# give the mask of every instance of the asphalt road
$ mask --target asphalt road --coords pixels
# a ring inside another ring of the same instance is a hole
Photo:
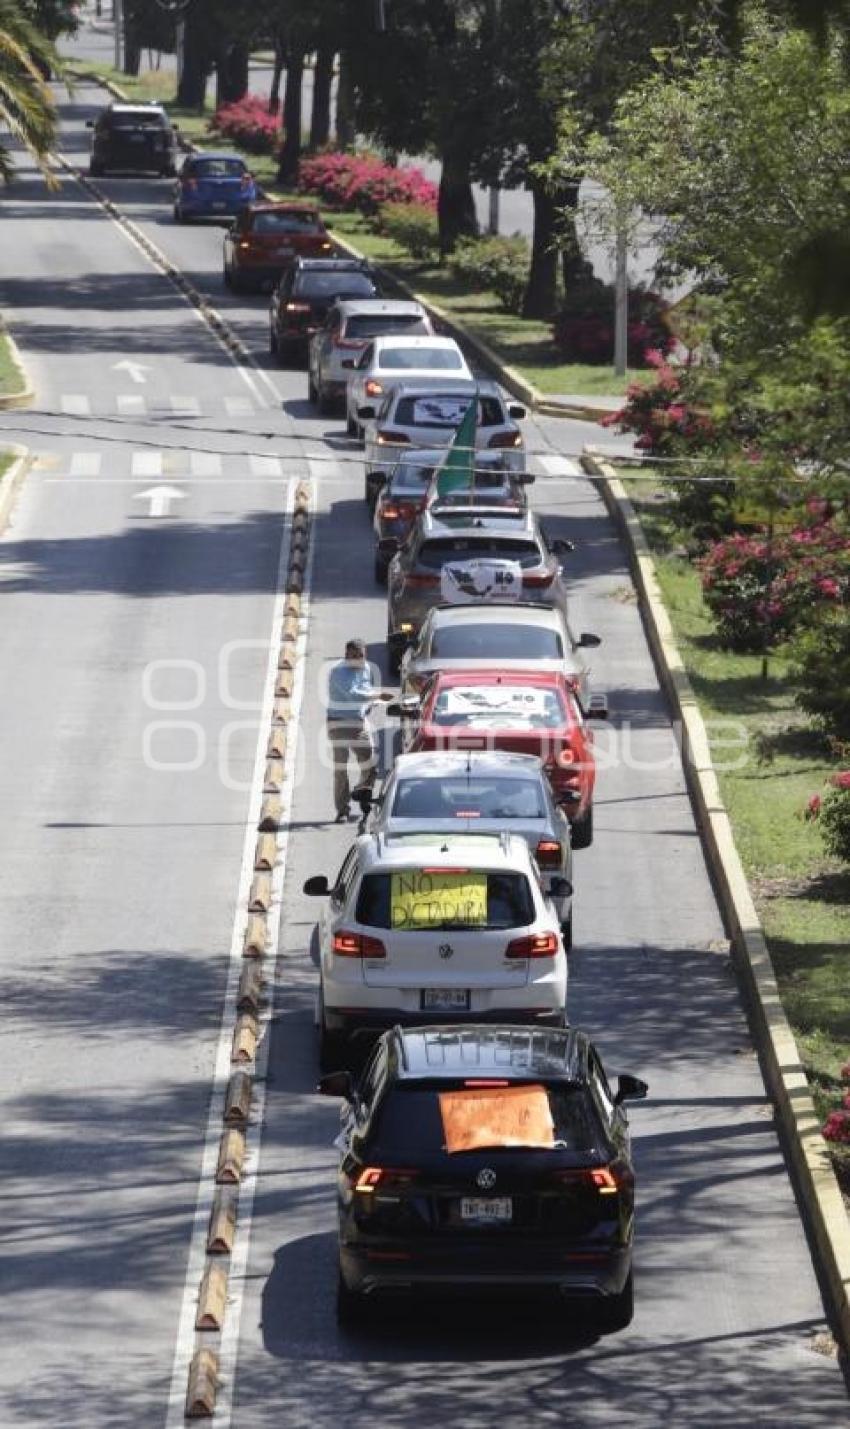
[[[304,372],[269,367],[263,299],[225,297],[220,282],[221,230],[172,225],[167,182],[113,178],[101,185],[214,300],[259,359],[250,386],[187,305],[76,185],[51,198],[26,164],[3,202],[0,296],[39,391],[36,410],[0,414],[0,434],[28,443],[38,456],[0,550],[0,689],[0,963],[4,986],[2,1302],[12,1329],[0,1339],[0,1426],[164,1426],[242,857],[258,718],[290,478],[312,475],[317,507],[307,662],[261,1153],[255,1179],[253,1233],[223,1346],[223,1406],[239,1429],[336,1423],[570,1425],[624,1424],[833,1426],[847,1421],[846,1388],[835,1360],[811,1348],[825,1313],[748,1033],[686,794],[672,727],[648,656],[621,549],[596,494],[571,461],[596,428],[529,420],[527,438],[540,476],[533,497],[552,529],[578,542],[571,564],[576,624],[604,636],[593,673],[609,691],[613,719],[601,734],[596,843],[578,856],[570,1015],[595,1035],[609,1067],[646,1076],[652,1096],[632,1117],[639,1182],[635,1323],[606,1341],[538,1306],[412,1312],[366,1335],[340,1335],[333,1319],[333,1105],[314,1097],[312,906],[298,891],[306,874],[336,869],[350,835],[331,825],[330,780],[317,738],[322,671],[352,629],[383,659],[384,597],[372,583],[360,464],[339,420],[319,419],[307,405]],[[101,100],[83,85],[62,111],[64,153],[84,163],[86,118]],[[165,517],[148,516],[150,488],[165,483],[181,491]],[[222,650],[239,647],[221,673]]]

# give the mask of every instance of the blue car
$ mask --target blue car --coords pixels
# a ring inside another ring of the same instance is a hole
[[[260,195],[256,181],[242,158],[230,152],[206,152],[188,157],[181,168],[175,192],[174,219],[182,224],[197,218],[236,218],[246,206],[256,201]]]

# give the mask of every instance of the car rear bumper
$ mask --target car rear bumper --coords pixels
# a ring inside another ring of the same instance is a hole
[[[495,1237],[482,1244],[482,1235],[492,1236],[489,1229],[474,1238],[460,1236],[441,1241],[438,1246],[421,1244],[423,1240],[382,1242],[369,1246],[357,1242],[340,1244],[340,1267],[347,1286],[353,1291],[376,1297],[421,1288],[474,1292],[500,1290],[549,1289],[566,1296],[599,1301],[623,1291],[633,1259],[631,1245],[599,1252],[578,1245],[571,1247],[554,1238],[542,1242],[523,1237],[519,1244],[501,1242]]]
[[[375,1035],[394,1026],[466,1025],[470,1022],[562,1028],[565,1024],[565,1009],[563,1005],[533,1010],[507,1006],[496,1008],[489,1012],[469,1011],[454,1013],[443,1010],[406,1012],[396,1007],[365,1008],[345,1011],[335,1010],[324,1002],[323,1007],[324,1022],[328,1032],[339,1034],[354,1040]]]

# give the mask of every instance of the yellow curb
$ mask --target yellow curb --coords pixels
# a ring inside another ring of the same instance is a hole
[[[236,1184],[240,1182],[246,1149],[245,1134],[239,1129],[226,1129],[222,1135],[217,1166],[216,1184]]]
[[[283,697],[275,701],[273,713],[273,720],[278,724],[287,724],[291,718],[291,701],[289,697]]]
[[[277,841],[274,834],[267,833],[259,835],[255,849],[254,868],[257,871],[271,870],[275,865],[277,858]]]
[[[249,895],[248,908],[253,913],[266,913],[271,905],[272,895],[271,876],[269,872],[262,871],[256,873],[252,882]]]
[[[14,444],[0,449],[5,453],[10,453],[16,458],[0,480],[0,535],[5,532],[19,488],[31,464],[31,454],[29,449],[19,444]]]
[[[36,393],[32,386],[21,355],[11,334],[5,327],[0,327],[8,345],[10,357],[20,379],[20,390],[12,393],[0,393],[0,410],[20,408],[28,406],[35,400]]]
[[[284,697],[291,698],[294,685],[294,675],[291,668],[286,668],[279,671],[275,686],[275,695],[278,697]]]
[[[267,746],[267,757],[268,759],[285,757],[287,741],[287,729],[285,725],[277,724],[272,727]]]
[[[224,1123],[229,1126],[245,1127],[250,1111],[252,1092],[252,1078],[248,1072],[236,1072],[231,1077],[227,1088],[225,1100]]]
[[[261,832],[274,832],[279,828],[282,816],[282,800],[278,794],[271,794],[263,799],[258,827]]]
[[[232,1042],[231,1059],[232,1064],[254,1062],[259,1036],[259,1025],[255,1014],[245,1012],[239,1015],[234,1030]]]
[[[251,915],[248,919],[243,944],[243,958],[260,958],[264,957],[268,947],[268,931],[264,915]]]
[[[682,758],[702,839],[750,1009],[766,1082],[777,1108],[784,1141],[795,1172],[794,1180],[817,1251],[818,1260],[838,1334],[845,1352],[850,1353],[850,1222],[820,1128],[809,1086],[791,1029],[784,1013],[769,950],[740,859],[711,758],[709,740],[699,707],[673,636],[672,627],[663,602],[650,549],[622,482],[614,469],[591,448],[586,448],[582,463],[596,481],[608,509],[625,538],[651,650],[675,716],[681,723]]]
[[[211,1330],[218,1331],[222,1329],[227,1299],[227,1271],[219,1264],[212,1264],[206,1269],[200,1286],[195,1324],[195,1329],[201,1331]]]
[[[273,793],[280,793],[283,787],[285,772],[285,765],[282,759],[276,758],[268,761],[266,771],[264,786],[264,792]]]
[[[207,1253],[211,1255],[226,1255],[231,1253],[235,1235],[237,1206],[231,1194],[220,1191],[216,1193],[211,1211],[206,1246]]]
[[[219,1363],[218,1356],[211,1350],[201,1349],[194,1355],[189,1369],[187,1393],[185,1405],[185,1417],[189,1419],[213,1417],[219,1380],[218,1375]]]
[[[244,965],[240,978],[237,994],[237,1011],[257,1014],[261,1004],[263,995],[264,981],[261,964],[256,959]]]
[[[291,647],[291,641],[282,645],[279,653],[278,662],[278,669],[282,671],[290,671],[294,669],[295,661],[295,653]]]

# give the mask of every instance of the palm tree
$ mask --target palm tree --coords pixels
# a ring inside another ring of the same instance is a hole
[[[33,157],[49,186],[56,187],[58,183],[48,167],[48,151],[55,137],[56,113],[45,76],[50,74],[57,61],[53,47],[39,30],[22,14],[17,0],[0,0],[0,135],[5,131],[23,144]],[[10,183],[14,167],[9,147],[0,138],[0,180]]]

